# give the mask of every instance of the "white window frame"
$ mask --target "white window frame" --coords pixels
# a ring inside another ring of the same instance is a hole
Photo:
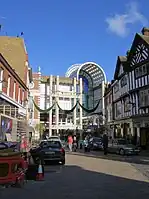
[[[8,76],[8,80],[7,91],[7,96],[11,95],[10,94],[10,84],[11,78],[12,77]]]
[[[20,103],[20,91],[21,89],[19,85],[18,96],[18,103]]]
[[[0,80],[2,83],[3,79],[3,75],[4,71],[1,67],[0,70]]]
[[[25,96],[25,92],[26,91],[22,90],[22,104],[25,105],[24,96]]]
[[[13,98],[15,101],[16,97],[15,99],[16,95],[16,82],[14,82],[13,94]]]

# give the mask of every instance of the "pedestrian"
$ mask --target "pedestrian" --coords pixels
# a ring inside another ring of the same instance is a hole
[[[89,146],[89,141],[87,135],[84,140],[84,152],[89,152],[90,151]]]
[[[104,155],[107,155],[108,151],[108,137],[106,133],[104,133],[103,138],[103,145],[104,151]]]
[[[69,151],[72,152],[73,139],[71,135],[68,136],[68,141]]]
[[[77,145],[77,139],[75,134],[73,138],[73,144],[74,150],[76,153]]]

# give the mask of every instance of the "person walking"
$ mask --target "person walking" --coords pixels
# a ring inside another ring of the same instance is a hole
[[[103,145],[104,151],[104,155],[107,155],[108,151],[108,137],[106,133],[104,133],[103,138]]]
[[[68,136],[68,141],[69,151],[72,152],[73,139],[71,135]]]
[[[76,153],[77,147],[77,139],[75,134],[73,138],[73,144],[74,150]]]

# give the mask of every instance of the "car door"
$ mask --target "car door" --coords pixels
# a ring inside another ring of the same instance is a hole
[[[116,153],[118,148],[118,144],[116,140],[112,140],[112,142],[109,149],[111,153]]]
[[[113,142],[113,153],[117,153],[119,146],[118,147],[118,142],[119,141],[115,140]]]
[[[110,140],[108,144],[108,151],[112,153],[113,141],[114,140]]]

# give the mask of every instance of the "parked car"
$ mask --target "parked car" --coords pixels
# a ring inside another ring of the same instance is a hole
[[[140,148],[132,144],[129,144],[127,140],[123,139],[117,139],[113,140],[110,140],[108,146],[108,152],[112,153],[116,153],[122,155],[138,155],[140,152]]]
[[[51,136],[47,139],[50,140],[60,140],[60,137],[58,136]]]
[[[31,156],[32,154],[33,159],[35,162],[39,160],[39,158],[43,158],[41,159],[45,162],[48,161],[52,161],[63,164],[64,166],[65,162],[65,151],[60,140],[49,140],[45,141],[41,141],[41,142],[37,148],[34,148],[30,150]]]
[[[103,145],[102,138],[96,137],[92,137],[91,139],[90,137],[89,143],[91,151],[92,150],[103,150]]]

